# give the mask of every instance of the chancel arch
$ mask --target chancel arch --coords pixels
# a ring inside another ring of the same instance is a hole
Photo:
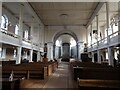
[[[53,39],[53,44],[54,42],[53,47],[53,57],[56,58],[64,58],[62,57],[66,58],[64,57],[68,58],[66,57],[71,58],[78,58],[78,45],[78,43],[77,45],[78,39],[75,33],[71,31],[67,30],[63,31],[61,31],[56,34]],[[73,56],[74,51],[76,51],[75,54]],[[68,52],[63,52],[66,51]]]

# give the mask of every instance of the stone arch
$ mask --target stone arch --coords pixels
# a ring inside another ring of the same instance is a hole
[[[55,41],[62,35],[66,35],[64,34],[72,36],[75,40],[77,43],[78,41],[78,39],[75,33],[71,31],[67,30],[63,31],[57,32],[53,38],[53,42],[55,46]]]
[[[78,40],[78,39],[75,33],[69,30],[62,30],[64,31],[60,31],[55,34],[53,38],[53,58],[55,55],[55,43],[58,38],[62,35],[66,35],[64,34],[68,35],[72,36],[75,40],[77,44]],[[77,51],[77,59],[78,57],[78,44],[76,45]]]

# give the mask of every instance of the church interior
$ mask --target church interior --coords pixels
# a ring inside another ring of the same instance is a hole
[[[27,2],[30,0],[25,0],[25,2],[4,2],[0,1],[0,63],[0,90],[45,90],[49,89],[66,90],[72,89],[75,90],[120,90],[120,0],[116,1],[102,0],[101,2],[95,1],[66,2],[61,1],[55,2],[44,2],[44,0],[41,2]]]

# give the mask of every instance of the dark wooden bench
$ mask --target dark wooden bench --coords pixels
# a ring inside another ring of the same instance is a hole
[[[70,64],[72,65],[71,66],[74,79],[77,80],[77,78],[79,78],[78,83],[78,90],[80,89],[81,90],[114,90],[112,89],[116,90],[119,90],[120,89],[119,85],[120,87],[120,68],[115,68],[111,66],[105,65],[101,65],[96,63],[86,62],[74,62]],[[110,86],[111,84],[111,88]]]
[[[13,71],[14,75],[14,77],[24,77],[28,79],[31,78],[42,78],[43,79],[52,74],[58,66],[57,62],[50,62],[46,63],[40,62],[35,62],[33,63],[28,63],[26,64],[22,63],[24,64],[12,65],[4,65],[2,69],[3,73],[2,71],[2,76],[3,78],[8,77],[9,77],[11,72]]]
[[[15,65],[16,64],[16,60],[12,60],[8,61],[0,61],[2,62],[2,66],[7,65]]]
[[[47,73],[48,77],[49,75],[53,75],[52,74],[58,67],[58,62],[37,62],[35,63],[30,63],[29,65],[42,66],[43,66],[47,67],[47,71],[48,75]]]
[[[118,80],[104,80],[90,79],[86,79],[88,80],[84,79],[78,79],[78,90],[120,90],[120,81]]]
[[[120,76],[119,78],[120,74],[120,69],[118,68],[104,68],[106,67],[102,68],[88,67],[74,67],[74,79],[77,80],[77,78],[84,79],[100,79],[111,80],[109,79],[114,80],[120,80]]]
[[[2,84],[2,90],[20,90],[20,79],[19,78],[15,78],[11,81],[9,81],[9,78],[2,78],[2,82],[1,80]]]
[[[13,71],[14,75],[14,77],[24,77],[28,79],[34,76],[34,77],[38,77],[42,79],[46,78],[47,74],[47,68],[42,66],[43,67],[39,66],[36,66],[32,65],[34,66],[28,65],[5,65],[7,66],[3,66],[2,69],[2,77],[5,78],[5,77],[8,78],[9,77],[11,72]]]
[[[78,79],[76,78],[80,75],[82,75],[81,72],[83,71],[82,68],[87,69],[91,68],[91,71],[93,69],[98,70],[98,71],[102,69],[103,68],[104,69],[105,68],[109,69],[110,67],[112,69],[114,67],[111,66],[98,64],[98,63],[87,62],[83,62],[75,61],[76,62],[72,62],[70,63],[70,67],[72,74],[73,78],[76,80]],[[95,70],[93,70],[93,71],[94,71]],[[88,70],[88,72],[89,72],[89,71]]]

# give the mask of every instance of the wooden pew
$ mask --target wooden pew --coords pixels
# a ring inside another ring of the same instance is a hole
[[[18,78],[14,78],[11,82],[9,79],[10,78],[2,78],[2,80],[0,80],[1,83],[2,81],[2,89],[0,90],[20,90],[20,81],[22,81]]]
[[[78,79],[78,90],[120,90],[120,81],[118,80],[104,80],[90,79]]]
[[[4,72],[2,74],[3,78],[8,77],[9,77],[11,72],[13,71],[14,75],[14,77],[24,77],[28,79],[31,78],[42,78],[43,79],[47,77],[45,76],[48,76],[52,74],[58,66],[57,62],[51,62],[45,63],[37,62],[33,62],[35,63],[30,63],[26,64],[22,63],[24,64],[12,65],[7,65],[3,66],[2,71]]]
[[[93,69],[92,68],[94,69],[95,67],[96,69],[99,68],[97,69],[102,68],[100,69],[105,68],[114,68],[111,66],[105,65],[97,64],[99,63],[86,62],[80,62],[78,61],[70,63],[70,66],[73,78],[76,80],[77,80],[77,78],[81,72],[82,70],[82,68],[87,68],[85,69],[89,68]]]
[[[17,60],[12,60],[8,61],[0,61],[2,62],[2,66],[7,65],[15,65],[16,61]]]
[[[34,63],[30,63],[30,65],[40,66],[44,66],[48,68],[47,69],[48,76],[51,75],[52,75],[52,74],[58,67],[58,62],[36,62]]]
[[[114,80],[120,80],[120,76],[119,78],[120,74],[120,70],[117,68],[101,68],[87,67],[78,67],[74,68],[74,79],[77,80],[77,78],[84,79],[98,79],[111,80],[109,79]]]
[[[47,74],[47,68],[45,67],[36,66],[26,65],[5,65],[7,66],[3,66],[2,71],[2,76],[3,78],[7,77],[7,79],[12,71],[13,71],[14,75],[14,77],[24,77],[28,79],[34,77],[38,77],[42,79],[46,78]]]
[[[96,67],[98,68],[101,67],[99,68],[104,67],[113,67],[111,66],[102,64],[90,62],[86,62],[74,61],[76,62],[72,62],[70,63],[71,67],[78,67],[76,66],[81,67]]]
[[[78,90],[120,90],[120,68],[115,68],[111,66],[103,65],[95,64],[97,63],[93,64],[88,62],[86,64],[86,62],[84,63],[79,63],[79,66],[74,67],[72,67],[76,65],[74,62],[74,65],[71,65],[71,68],[73,68],[74,79],[77,80],[77,78],[81,78],[78,81]],[[83,67],[80,67],[81,66]]]

